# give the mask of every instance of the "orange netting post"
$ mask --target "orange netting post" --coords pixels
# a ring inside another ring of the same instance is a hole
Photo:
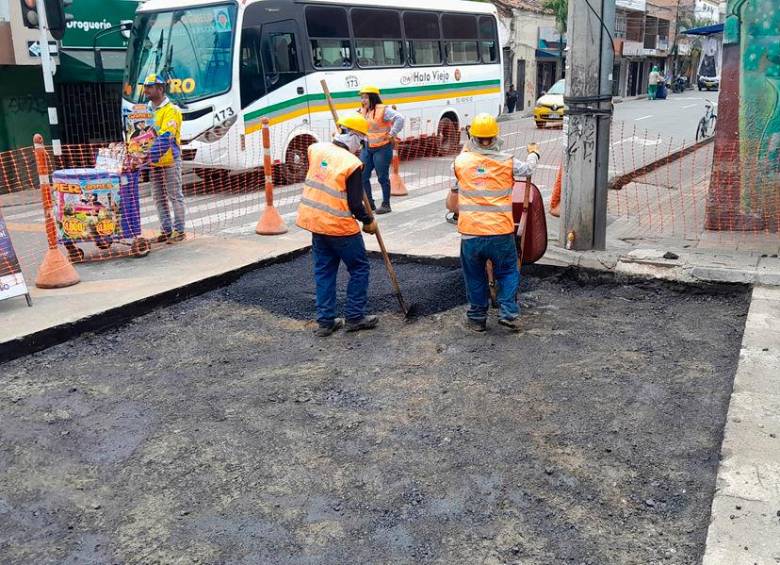
[[[558,169],[552,193],[550,204],[550,214],[555,217],[560,217],[560,208],[562,184],[563,168],[563,164],[561,164]]]
[[[278,235],[286,233],[288,229],[282,217],[274,206],[273,199],[273,167],[271,155],[269,120],[265,117],[262,121],[262,134],[264,153],[264,163],[265,195],[266,205],[264,210],[256,227],[256,233],[259,235]]]
[[[408,191],[404,181],[400,174],[400,159],[397,142],[393,142],[393,153],[391,165],[390,179],[391,189],[391,196],[408,196]],[[395,104],[392,109],[396,109]]]
[[[68,287],[80,283],[80,277],[68,258],[58,248],[56,231],[51,194],[51,185],[48,155],[44,146],[44,140],[40,134],[36,134],[33,139],[36,165],[39,177],[41,194],[45,223],[45,227],[48,243],[48,250],[39,268],[35,283],[38,288],[49,289]]]

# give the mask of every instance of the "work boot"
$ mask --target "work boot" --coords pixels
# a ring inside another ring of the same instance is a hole
[[[171,244],[179,242],[184,241],[186,237],[185,233],[175,230],[167,237],[167,244]]]
[[[155,241],[159,243],[163,243],[167,242],[171,235],[171,233],[165,232],[161,232],[156,236]]]
[[[519,317],[515,318],[500,318],[498,323],[503,326],[514,332],[521,330],[521,325]]]
[[[369,201],[370,208],[372,212],[376,211],[376,206],[374,201],[372,200]]]
[[[380,207],[376,210],[376,214],[380,215],[381,214],[386,214],[391,212],[392,211],[390,206],[388,202],[383,202]]]
[[[336,331],[340,329],[344,326],[344,319],[340,318],[336,318],[330,326],[320,326],[315,332],[316,337],[327,337],[331,335]]]
[[[362,319],[353,321],[347,321],[345,332],[354,332],[367,329],[373,329],[378,325],[379,319],[376,315],[370,315],[368,316],[364,316]]]
[[[476,320],[466,317],[464,323],[465,329],[467,329],[476,332],[485,332],[487,328],[486,327],[486,320]]]

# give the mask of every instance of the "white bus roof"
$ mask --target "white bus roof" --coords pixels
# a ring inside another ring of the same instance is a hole
[[[305,0],[296,3],[339,4],[378,7],[385,7],[401,9],[464,12],[493,14],[497,11],[493,3],[487,3],[464,0],[438,0],[433,8],[422,7],[419,0],[351,0],[347,1],[335,0]],[[139,6],[138,11],[153,11],[178,9],[208,5],[212,5],[219,2],[219,0],[148,0]],[[253,4],[264,0],[244,0],[243,5]]]

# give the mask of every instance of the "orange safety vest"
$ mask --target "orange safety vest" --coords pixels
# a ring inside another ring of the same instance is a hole
[[[455,159],[455,174],[460,187],[458,202],[459,211],[458,224],[459,233],[466,235],[485,236],[511,234],[515,231],[512,211],[513,161],[511,157],[502,161],[471,151],[464,151]]]
[[[315,143],[308,148],[309,167],[300,204],[298,208],[297,225],[305,230],[319,234],[335,236],[349,236],[359,233],[360,229],[348,206],[346,181],[351,174],[362,167],[362,163],[357,157],[346,150],[331,143]]]
[[[385,120],[385,105],[379,103],[375,108],[373,112],[368,113],[362,108],[358,111],[365,116],[369,124],[368,140],[370,148],[376,148],[384,146],[390,142],[390,133],[393,123]]]

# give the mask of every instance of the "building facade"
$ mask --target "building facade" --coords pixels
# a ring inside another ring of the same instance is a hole
[[[565,37],[558,32],[554,15],[543,8],[541,0],[493,0],[499,11],[499,20],[506,39],[503,46],[505,86],[514,85],[519,95],[516,112],[528,112],[532,110],[538,97],[564,74]]]
[[[127,39],[116,27],[123,22],[132,21],[138,2],[130,0],[75,0],[67,10],[75,17],[69,24],[61,42],[49,41],[57,51],[53,58],[55,69],[54,81],[57,97],[62,140],[66,143],[90,143],[119,139],[121,135],[121,85]],[[39,50],[39,31],[24,26],[20,2],[16,0],[0,0],[0,70],[4,79],[0,83],[0,151],[30,145],[34,132],[49,137],[48,114],[45,100]],[[102,71],[97,72],[93,47],[101,48]]]

